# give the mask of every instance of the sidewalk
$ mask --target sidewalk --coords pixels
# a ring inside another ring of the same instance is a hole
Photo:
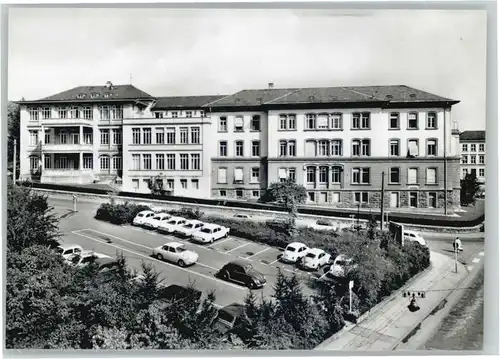
[[[449,289],[459,288],[462,281],[469,273],[464,265],[458,264],[458,273],[454,272],[454,260],[440,253],[431,252],[431,268],[407,285],[379,304],[355,325],[350,325],[318,346],[315,350],[369,351],[391,351],[404,339],[427,317],[433,312],[452,291]],[[416,312],[410,312],[408,307],[410,299],[402,297],[402,289],[414,291],[426,291],[426,299],[417,299],[417,304],[421,309]]]

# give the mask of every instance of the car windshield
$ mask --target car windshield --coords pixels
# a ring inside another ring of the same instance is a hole
[[[183,225],[185,226],[183,227],[188,229],[193,227],[195,225],[191,224],[190,224]]]
[[[316,254],[312,253],[308,253],[306,256],[306,257],[314,259],[316,258]]]
[[[172,220],[168,222],[168,224],[172,224],[173,225],[177,224],[177,221],[176,220]]]
[[[201,232],[206,233],[211,233],[211,229],[207,228],[203,228],[202,227]]]
[[[219,311],[218,318],[227,322],[231,323],[233,322],[235,318],[230,314],[224,311]]]
[[[144,215],[143,213],[140,213],[136,216],[141,217],[145,216]]]
[[[155,220],[159,220],[162,218],[159,216],[154,216],[153,219]]]
[[[288,246],[286,249],[287,251],[294,252],[296,251],[296,248],[291,246]]]

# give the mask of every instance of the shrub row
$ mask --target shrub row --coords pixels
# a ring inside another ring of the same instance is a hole
[[[96,213],[95,218],[100,220],[107,221],[111,223],[120,225],[123,224],[131,223],[137,214],[142,211],[150,209],[149,207],[142,205],[137,205],[126,202],[123,204],[119,204],[103,203],[98,209]]]
[[[233,201],[224,201],[212,199],[204,199],[187,197],[171,196],[158,196],[143,193],[119,192],[118,195],[123,197],[162,200],[173,202],[182,203],[222,206],[233,208],[242,208],[260,210],[268,210],[282,212],[286,212],[285,208],[273,204]],[[395,213],[391,215],[391,220],[400,223],[449,227],[471,227],[481,224],[485,218],[484,213],[472,219],[468,220],[463,219],[459,220],[453,217],[430,215],[425,215],[409,213]],[[52,184],[30,183],[23,183],[24,185],[38,188],[69,191],[74,192],[107,195],[109,191],[101,189]],[[299,207],[299,214],[319,215],[328,217],[349,218],[355,211],[347,209],[324,209],[303,207]],[[373,214],[362,212],[359,215],[360,219],[370,219]],[[377,214],[376,218],[381,218]]]

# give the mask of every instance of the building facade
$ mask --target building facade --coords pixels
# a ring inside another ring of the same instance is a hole
[[[463,179],[467,173],[475,174],[481,184],[482,190],[484,192],[485,176],[485,159],[486,151],[485,153],[486,138],[485,131],[465,131],[460,134],[461,158],[461,179]]]
[[[384,186],[384,203],[389,208],[445,208],[455,208],[460,204],[460,150],[458,124],[452,120],[451,107],[458,102],[405,86],[311,88],[277,89],[270,84],[269,89],[245,90],[226,96],[153,97],[127,84],[127,98],[120,98],[120,112],[113,106],[109,118],[102,119],[103,108],[109,105],[105,98],[92,98],[92,91],[84,95],[96,100],[91,103],[93,114],[91,118],[84,111],[75,126],[65,130],[67,139],[61,144],[61,129],[48,126],[52,124],[43,112],[51,98],[22,103],[21,174],[23,178],[33,178],[33,170],[40,161],[61,164],[61,153],[65,154],[69,175],[47,171],[47,166],[39,166],[41,182],[77,182],[102,181],[114,175],[122,179],[123,190],[149,192],[148,181],[154,177],[160,178],[163,188],[178,196],[257,200],[271,183],[291,178],[307,189],[308,203],[334,207],[379,207]],[[44,142],[40,149],[38,136],[46,137],[45,133],[53,133],[58,142],[55,149]],[[74,89],[52,97],[59,101],[86,91]],[[30,119],[33,112],[44,118],[36,126]],[[85,111],[87,103],[78,97],[73,99]],[[109,87],[93,87],[95,92],[105,94]],[[59,156],[46,160],[48,154]]]

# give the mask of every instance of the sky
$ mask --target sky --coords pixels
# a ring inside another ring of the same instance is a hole
[[[462,130],[485,129],[486,81],[486,13],[480,10],[302,10],[280,9],[273,10],[197,9],[137,9],[15,8],[9,14],[8,100],[39,99],[81,85],[104,85],[108,80],[115,84],[129,83],[154,96],[172,96],[230,94],[243,89],[265,88],[272,81],[276,88],[372,85],[406,85],[460,101],[453,109],[452,115]]]

